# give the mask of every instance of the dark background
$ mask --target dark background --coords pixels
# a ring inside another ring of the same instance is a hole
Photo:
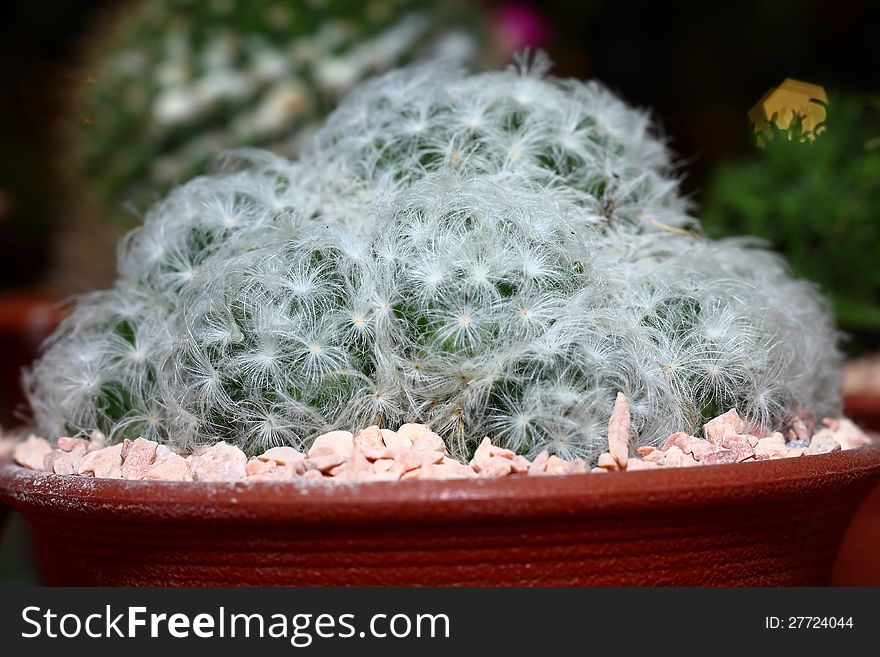
[[[718,2],[614,2],[603,0],[527,2],[544,15],[552,33],[547,46],[559,74],[600,78],[634,104],[652,106],[687,170],[685,189],[697,199],[707,171],[717,162],[752,149],[746,112],[765,91],[789,76],[839,89],[867,92],[880,88],[880,58],[875,47],[880,34],[880,3],[867,0],[794,0]],[[53,137],[52,127],[74,110],[64,105],[77,57],[89,39],[97,38],[101,15],[119,2],[59,0],[43,2],[8,2],[0,4],[0,179],[0,290],[43,282],[50,256],[48,235],[64,216],[64,201],[56,183],[55,163],[66,155]]]

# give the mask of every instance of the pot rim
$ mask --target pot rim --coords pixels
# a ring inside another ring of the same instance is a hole
[[[834,492],[844,485],[864,485],[866,494],[871,483],[880,479],[880,444],[832,453],[758,462],[624,472],[473,479],[411,480],[392,482],[182,482],[100,479],[35,472],[9,463],[0,465],[0,500],[21,511],[64,512],[83,517],[108,514],[157,520],[207,520],[213,518],[251,523],[269,520],[318,524],[400,522],[432,524],[445,518],[481,520],[531,516],[616,515],[634,510],[696,508],[718,504],[719,489],[734,504],[750,505],[762,500],[769,503],[784,501],[784,496],[800,497]]]

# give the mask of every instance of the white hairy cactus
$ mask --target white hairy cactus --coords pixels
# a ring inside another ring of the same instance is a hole
[[[598,84],[549,79],[542,59],[507,71],[468,76],[456,68],[434,63],[394,72],[358,88],[320,130],[297,163],[260,152],[240,154],[247,166],[225,174],[195,179],[158,204],[120,249],[117,285],[81,299],[27,379],[39,429],[54,434],[99,428],[115,440],[141,435],[187,448],[222,438],[255,453],[279,443],[303,447],[322,431],[418,421],[430,424],[461,456],[487,435],[524,455],[547,449],[560,456],[593,458],[603,449],[608,418],[617,391],[631,399],[634,445],[656,444],[674,430],[696,431],[705,418],[732,407],[759,425],[780,424],[796,407],[831,416],[839,411],[838,360],[834,329],[822,302],[809,285],[792,279],[777,257],[745,241],[711,241],[695,235],[666,147],[654,134],[646,114],[628,107]]]

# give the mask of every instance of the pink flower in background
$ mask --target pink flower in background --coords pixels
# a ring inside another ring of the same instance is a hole
[[[501,46],[508,51],[513,52],[528,47],[542,47],[550,40],[552,30],[549,23],[537,7],[524,3],[512,3],[501,6],[496,10],[494,18],[494,29]]]

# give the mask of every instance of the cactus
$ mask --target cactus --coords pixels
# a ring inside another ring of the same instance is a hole
[[[753,156],[721,165],[712,178],[705,192],[703,218],[708,234],[719,236],[746,232],[764,238],[788,259],[796,275],[818,282],[830,297],[840,326],[857,338],[846,346],[851,352],[876,346],[880,331],[880,274],[876,264],[880,259],[880,151],[880,97],[858,96],[832,92],[823,131],[812,140],[800,141],[798,121],[794,125],[795,135],[776,129],[776,136],[765,141],[764,148]]]
[[[777,425],[798,407],[829,416],[839,411],[838,356],[833,325],[821,300],[809,285],[792,279],[781,259],[745,240],[712,241],[699,236],[665,144],[655,136],[648,114],[628,107],[599,84],[548,78],[546,61],[541,56],[505,71],[467,75],[454,65],[428,64],[391,72],[356,89],[311,140],[297,162],[254,149],[240,153],[238,167],[182,185],[149,212],[142,227],[128,236],[119,250],[120,277],[113,289],[83,296],[26,378],[39,429],[53,435],[98,428],[115,440],[139,435],[186,449],[222,438],[253,454],[282,443],[304,448],[322,431],[418,421],[431,425],[458,455],[468,455],[484,435],[520,453],[595,458],[605,447],[609,414],[618,391],[631,400],[634,446],[657,444],[674,430],[696,431],[705,419],[733,406],[757,425]]]
[[[70,118],[64,127],[66,175],[78,212],[61,238],[59,286],[76,292],[113,282],[112,262],[94,258],[95,235],[109,245],[139,223],[138,215],[176,184],[206,171],[217,151],[242,146],[259,146],[290,156],[335,105],[341,95],[359,80],[409,61],[446,54],[484,63],[488,57],[486,17],[461,3],[435,3],[424,0],[378,0],[351,2],[344,0],[301,0],[254,3],[246,0],[150,0],[110,11],[103,29],[93,31],[68,110]]]

